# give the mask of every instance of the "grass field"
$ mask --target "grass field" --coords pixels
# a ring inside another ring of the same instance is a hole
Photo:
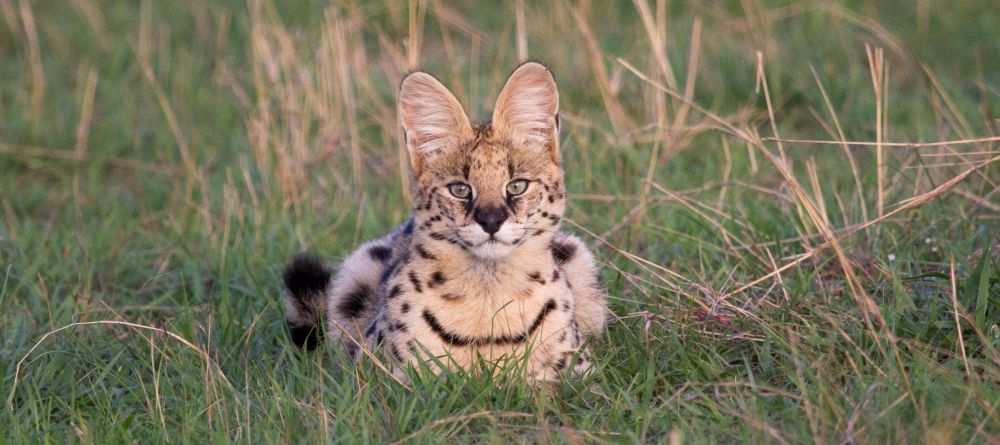
[[[731,1],[373,2],[0,0],[0,438],[7,443],[95,443],[516,442],[1000,443],[1000,5],[996,1]],[[525,57],[551,64],[561,89],[562,143],[571,202],[565,227],[587,239],[604,265],[614,316],[595,345],[596,373],[541,389],[511,378],[419,377],[404,387],[366,360],[356,366],[334,367],[332,350],[304,357],[288,347],[280,301],[282,263],[307,249],[334,260],[404,220],[408,212],[407,161],[397,138],[394,91],[404,73],[419,67],[440,77],[475,116],[486,117],[507,74]]]

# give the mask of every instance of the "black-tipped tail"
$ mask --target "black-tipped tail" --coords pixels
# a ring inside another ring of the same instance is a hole
[[[299,254],[286,266],[283,276],[283,280],[288,292],[285,297],[286,319],[291,339],[295,345],[311,350],[317,346],[323,337],[322,324],[322,316],[325,303],[327,289],[331,279],[331,272],[318,257],[308,254]]]

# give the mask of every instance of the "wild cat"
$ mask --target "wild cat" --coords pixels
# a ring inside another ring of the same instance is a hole
[[[293,343],[312,350],[324,336],[357,356],[361,347],[381,352],[398,377],[408,365],[438,373],[444,370],[477,369],[480,363],[501,364],[506,360],[518,360],[529,380],[553,380],[571,366],[577,374],[591,367],[583,338],[602,333],[606,315],[606,296],[593,255],[579,238],[559,230],[567,202],[559,145],[559,103],[556,83],[549,68],[529,61],[513,71],[497,100],[492,120],[472,125],[458,100],[433,76],[417,71],[404,78],[399,91],[398,112],[412,167],[414,198],[410,219],[386,236],[361,246],[342,263],[336,276],[316,257],[300,254],[284,271],[286,319]]]

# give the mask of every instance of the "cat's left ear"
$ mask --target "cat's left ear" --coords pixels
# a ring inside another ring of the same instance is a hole
[[[494,131],[498,131],[510,137],[517,146],[532,149],[547,150],[555,163],[560,164],[559,143],[559,103],[557,87],[551,71],[543,65],[533,62],[528,62],[517,68],[509,78],[497,99],[492,123]]]

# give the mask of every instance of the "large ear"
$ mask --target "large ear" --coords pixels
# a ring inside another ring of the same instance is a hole
[[[472,129],[468,119],[460,103],[437,79],[423,72],[414,72],[406,77],[401,84],[398,102],[398,114],[404,133],[403,137],[410,155],[411,164],[415,175],[419,177],[426,161],[445,150],[447,146],[472,136]]]
[[[558,112],[559,104],[557,87],[553,76],[549,69],[538,63],[531,62],[520,65],[510,77],[498,97],[493,116],[493,128],[514,139],[515,144],[532,148],[548,150],[554,162],[559,163],[559,125]]]

